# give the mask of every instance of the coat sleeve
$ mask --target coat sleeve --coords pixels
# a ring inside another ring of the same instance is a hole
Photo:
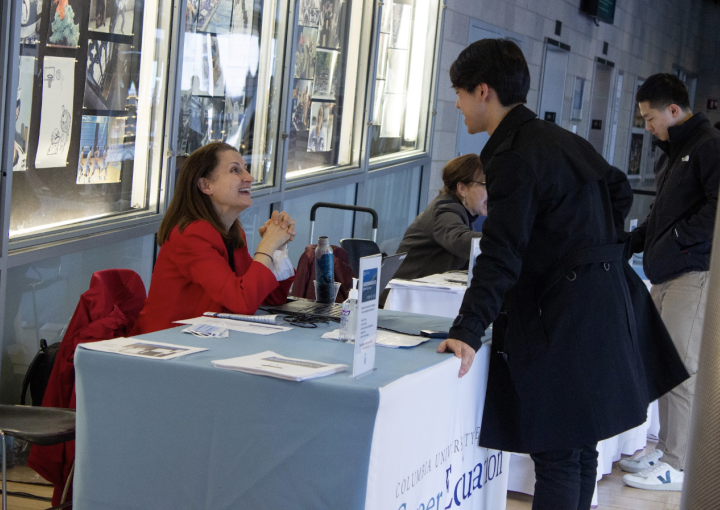
[[[474,265],[472,282],[465,294],[460,310],[462,321],[450,330],[449,336],[469,344],[477,350],[481,345],[481,339],[485,330],[496,318],[501,308],[506,291],[517,282],[523,263],[523,259],[538,209],[540,196],[536,175],[525,162],[510,152],[493,157],[492,172],[488,171],[488,215],[483,226],[483,236],[481,240],[481,254]]]
[[[715,138],[703,144],[698,150],[694,158],[696,166],[694,172],[702,187],[705,199],[704,203],[695,213],[684,218],[674,226],[674,236],[677,243],[682,248],[705,242],[712,239],[718,199],[718,188],[720,184],[720,138]]]
[[[612,165],[606,177],[611,202],[614,224],[619,237],[624,231],[624,222],[631,209],[633,201],[633,192],[629,182],[625,173]]]
[[[225,257],[225,247],[219,234],[209,225],[198,222],[189,225],[175,240],[175,258],[179,270],[185,278],[201,286],[211,299],[234,313],[254,314],[269,294],[278,288],[278,283],[271,270],[259,262],[251,261],[243,275],[238,277],[231,269]]]
[[[435,241],[446,250],[456,256],[467,260],[469,258],[472,239],[483,235],[479,232],[473,231],[465,222],[462,217],[463,212],[457,208],[465,208],[458,204],[453,205],[445,204],[440,206],[434,211],[432,228]]]

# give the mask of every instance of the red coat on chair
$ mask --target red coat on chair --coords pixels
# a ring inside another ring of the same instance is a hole
[[[316,299],[314,286],[315,274],[315,251],[317,244],[306,245],[305,250],[299,260],[297,268],[296,279],[291,291],[292,296],[314,300]],[[341,283],[335,302],[340,303],[346,300],[352,287],[353,272],[348,262],[348,256],[344,249],[338,246],[332,245],[334,260],[334,280]]]
[[[83,293],[62,340],[42,403],[45,407],[57,407],[74,409],[76,405],[75,386],[74,355],[77,344],[127,336],[134,325],[146,299],[146,293],[144,285],[138,274],[129,269],[111,269],[96,272],[92,275],[89,290]],[[67,477],[74,462],[75,452],[75,440],[51,446],[33,445],[28,461],[28,465],[46,479],[55,485],[52,502],[53,506],[59,504]]]

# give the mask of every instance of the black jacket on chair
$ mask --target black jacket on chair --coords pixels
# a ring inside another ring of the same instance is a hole
[[[668,128],[669,140],[654,142],[664,153],[656,163],[656,182],[657,196],[645,221],[632,232],[632,253],[644,252],[643,263],[645,273],[652,283],[661,283],[691,271],[708,271],[720,181],[720,131],[714,128],[701,112],[679,125]]]
[[[472,280],[450,336],[478,348],[482,332],[494,321],[489,377],[479,444],[484,447],[517,452],[532,453],[591,444],[644,423],[649,402],[688,377],[646,289],[640,288],[623,256],[623,244],[618,242],[619,204],[628,203],[630,187],[585,140],[554,124],[537,119],[535,114],[521,105],[510,111],[497,128],[480,155],[487,175],[489,209]]]

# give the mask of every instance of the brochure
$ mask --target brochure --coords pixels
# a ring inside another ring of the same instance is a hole
[[[145,358],[158,359],[170,359],[207,350],[206,348],[200,348],[140,340],[133,338],[118,338],[110,340],[78,344],[80,347],[85,349]]]
[[[347,370],[349,366],[342,364],[329,364],[308,360],[288,358],[271,351],[265,351],[257,354],[227,359],[213,361],[214,366],[253,374],[279,378],[294,381],[300,381],[329,375]]]

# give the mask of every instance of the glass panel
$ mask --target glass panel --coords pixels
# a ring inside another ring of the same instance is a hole
[[[379,216],[377,243],[384,254],[395,254],[407,228],[417,216],[421,181],[422,167],[415,167],[379,177],[368,179],[366,186],[366,205],[376,210]],[[356,217],[355,237],[368,239],[372,239],[372,220],[369,214],[358,213]]]
[[[438,4],[437,0],[386,0],[382,8],[382,21],[380,31],[371,137],[370,157],[375,157],[424,148],[428,109],[429,109]]]
[[[270,164],[274,155],[274,142],[277,132],[277,115],[270,114],[279,110],[280,95],[271,92],[278,87],[281,74],[282,53],[278,54],[278,48],[283,48],[281,36],[285,33],[284,18],[278,16],[281,0],[187,0],[187,10],[181,78],[180,117],[177,150],[182,158],[207,143],[222,141],[234,146],[243,154],[257,185],[274,183]]]
[[[355,205],[356,185],[352,185],[327,190],[285,201],[284,208],[296,221],[296,228],[297,234],[294,241],[289,244],[289,257],[295,266],[308,243],[310,234],[310,209],[316,202],[326,202],[350,205]],[[317,243],[318,236],[328,236],[332,245],[338,245],[341,238],[352,237],[353,215],[352,211],[345,211],[334,209],[319,208],[316,213],[313,243]]]
[[[352,132],[354,127],[357,92],[362,86],[358,85],[360,44],[363,4],[362,0],[299,0],[298,24],[294,34],[294,64],[292,79],[292,94],[290,106],[291,125],[288,143],[287,179],[291,179],[337,166],[345,165],[357,160],[357,155],[353,154]]]
[[[8,404],[18,404],[21,392],[23,377],[39,346],[40,339],[46,339],[48,344],[60,341],[82,293],[88,289],[91,276],[95,271],[114,268],[125,268],[134,270],[141,276],[147,289],[151,279],[155,236],[149,235],[73,254],[65,255],[11,268],[7,272],[7,291],[3,337],[2,376],[0,402]]]
[[[106,0],[44,2],[40,0],[15,0],[22,9],[19,76],[13,167],[10,238],[18,238],[69,227],[124,213],[156,213],[162,155],[169,45],[169,35],[172,1]]]

